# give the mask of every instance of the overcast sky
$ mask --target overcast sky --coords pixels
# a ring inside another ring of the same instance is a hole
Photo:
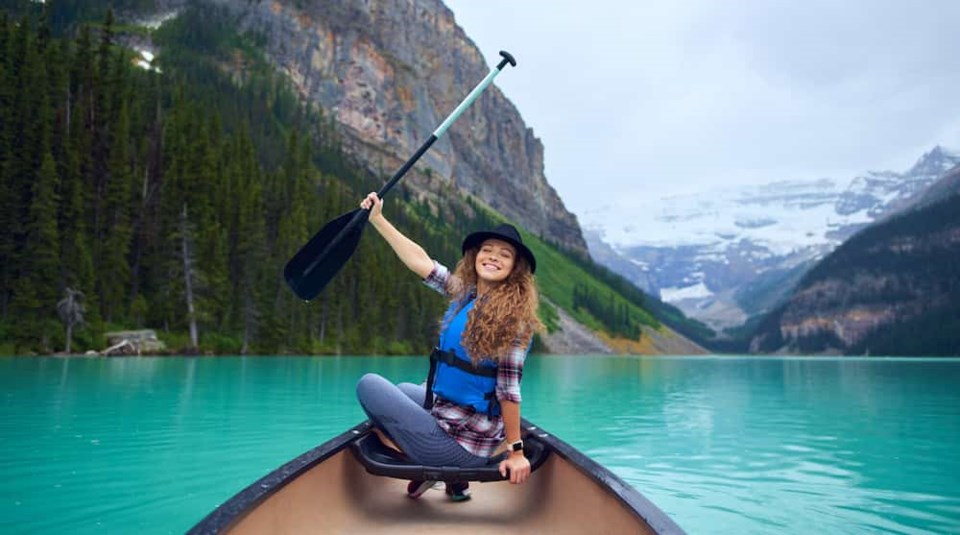
[[[496,82],[545,145],[546,175],[571,210],[580,215],[615,198],[685,194],[727,184],[742,184],[825,177],[846,180],[866,170],[907,170],[923,152],[938,144],[960,151],[960,30],[960,1],[814,0],[655,0],[444,0],[492,66],[503,48],[516,56],[519,66],[500,75]]]

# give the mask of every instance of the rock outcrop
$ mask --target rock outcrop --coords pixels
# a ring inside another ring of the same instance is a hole
[[[301,96],[334,119],[346,149],[373,170],[388,176],[406,161],[490,69],[484,57],[495,58],[496,50],[482,53],[456,23],[453,12],[439,0],[327,0],[323,2],[223,0],[205,0],[225,8],[226,15],[234,19],[238,33],[253,36],[277,70],[287,76]],[[587,249],[576,216],[569,212],[544,175],[544,148],[515,107],[494,84],[470,107],[403,180],[425,198],[440,198],[447,183],[473,195],[528,230],[572,250],[586,254]],[[159,8],[168,12],[184,8],[183,0],[158,1]],[[515,51],[521,69],[523,64],[522,51]]]
[[[142,330],[109,332],[105,334],[109,347],[100,352],[101,355],[108,356],[129,355],[160,354],[166,352],[166,347],[164,343],[158,339],[155,331],[150,329]]]

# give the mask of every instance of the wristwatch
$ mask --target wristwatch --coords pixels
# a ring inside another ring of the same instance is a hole
[[[511,452],[513,452],[522,451],[524,446],[522,439],[514,442],[509,445],[509,448]]]

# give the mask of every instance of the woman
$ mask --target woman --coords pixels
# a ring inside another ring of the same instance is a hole
[[[494,453],[503,453],[498,470],[514,484],[524,483],[530,475],[530,462],[524,457],[520,432],[520,382],[524,360],[535,332],[544,328],[536,315],[538,298],[534,277],[537,262],[513,226],[503,224],[492,230],[469,234],[462,244],[463,255],[453,273],[430,257],[423,248],[399,232],[382,214],[382,201],[372,192],[361,203],[361,207],[370,210],[369,220],[406,266],[425,281],[426,285],[450,298],[451,304],[441,323],[440,343],[431,356],[432,380],[425,387],[403,382],[396,386],[377,374],[366,374],[357,385],[357,397],[385,443],[405,453],[413,461],[427,465],[475,467],[491,464]],[[454,502],[469,499],[467,483],[447,484],[447,493]],[[415,499],[432,486],[434,481],[412,481],[408,486],[408,495]],[[429,391],[432,402],[423,405]]]

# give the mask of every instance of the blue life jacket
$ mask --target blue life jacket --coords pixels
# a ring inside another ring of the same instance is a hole
[[[427,381],[427,394],[424,407],[431,408],[434,393],[439,397],[462,406],[472,407],[479,412],[492,416],[500,415],[500,407],[495,394],[497,379],[497,365],[495,361],[485,360],[474,366],[470,357],[461,343],[461,338],[468,319],[468,314],[475,304],[472,298],[467,304],[461,307],[461,302],[453,301],[445,314],[438,347],[431,354],[430,372]]]

